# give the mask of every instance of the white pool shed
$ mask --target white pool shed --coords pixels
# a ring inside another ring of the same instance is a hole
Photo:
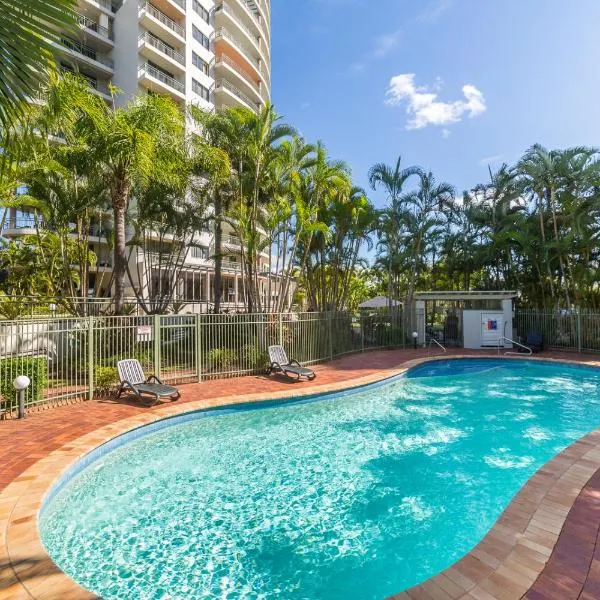
[[[513,345],[509,340],[514,339],[513,330],[514,300],[518,294],[514,291],[436,291],[434,292],[419,292],[414,295],[418,340],[420,344],[425,344],[432,338],[445,345],[453,345],[471,349],[497,347],[499,343],[508,349]]]

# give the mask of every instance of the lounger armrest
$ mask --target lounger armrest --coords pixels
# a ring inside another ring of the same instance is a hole
[[[162,385],[162,382],[157,376],[153,375],[152,375],[147,378],[146,383],[152,383],[153,381],[157,383]]]
[[[302,366],[297,360],[293,359],[291,360],[290,360],[288,364],[291,365],[295,365],[299,367],[303,367]]]

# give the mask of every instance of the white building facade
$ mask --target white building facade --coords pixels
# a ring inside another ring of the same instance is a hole
[[[123,91],[116,98],[117,104],[123,104],[141,93],[150,92],[167,95],[180,104],[194,104],[208,110],[228,106],[243,106],[257,112],[270,99],[271,81],[270,64],[270,0],[124,0],[78,0],[79,30],[77,36],[64,34],[58,60],[62,69],[77,72],[89,81],[91,91],[110,101],[109,82]],[[214,233],[208,229],[197,232],[194,244],[187,253],[184,266],[176,286],[175,301],[197,303],[200,310],[209,310],[214,300]],[[240,243],[228,226],[224,225],[222,250],[223,258],[221,303],[225,309],[237,310],[244,307]],[[112,257],[102,230],[102,222],[97,222],[89,233],[90,248],[98,255],[98,263],[90,280],[90,293],[108,297]],[[33,232],[34,222],[33,216],[12,209],[5,221],[3,235],[9,239]],[[146,295],[155,293],[161,279],[160,267],[153,266],[141,280],[132,283]],[[265,294],[277,293],[279,285],[277,276],[269,272],[269,253],[261,255],[261,269]],[[131,259],[140,263],[140,256]]]

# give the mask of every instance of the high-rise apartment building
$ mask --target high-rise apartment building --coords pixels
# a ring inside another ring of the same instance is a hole
[[[77,72],[89,81],[91,91],[111,102],[108,84],[112,83],[122,90],[115,102],[124,104],[133,97],[146,91],[170,96],[178,103],[196,104],[206,109],[240,105],[257,112],[270,98],[271,81],[270,64],[270,0],[118,0],[78,0],[78,35],[65,34],[58,46],[60,68]],[[195,244],[188,251],[176,294],[177,300],[210,304],[214,301],[214,234],[208,230],[197,233]],[[228,226],[224,225],[222,306],[234,309],[243,307],[240,243]],[[102,295],[110,295],[110,289],[101,288],[111,280],[105,275],[112,270],[112,257],[100,224],[90,230],[90,247],[98,255],[98,264],[90,280],[90,287]],[[5,222],[4,237],[13,238],[29,232],[33,225],[33,215],[12,210]],[[135,284],[150,297],[163,287],[161,269],[154,263]],[[269,256],[266,251],[261,258],[263,294],[278,294],[278,275],[268,272]],[[143,257],[132,258],[139,264]]]

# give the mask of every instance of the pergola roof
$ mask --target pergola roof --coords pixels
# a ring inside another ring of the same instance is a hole
[[[384,296],[377,296],[373,298],[362,303],[357,306],[361,309],[366,308],[371,308],[375,309],[380,308],[385,308],[389,306],[398,306],[402,304],[402,302],[393,299],[389,299]]]
[[[467,300],[512,299],[518,296],[517,291],[434,291],[430,292],[418,292],[414,294],[414,299],[423,301],[430,300]]]

